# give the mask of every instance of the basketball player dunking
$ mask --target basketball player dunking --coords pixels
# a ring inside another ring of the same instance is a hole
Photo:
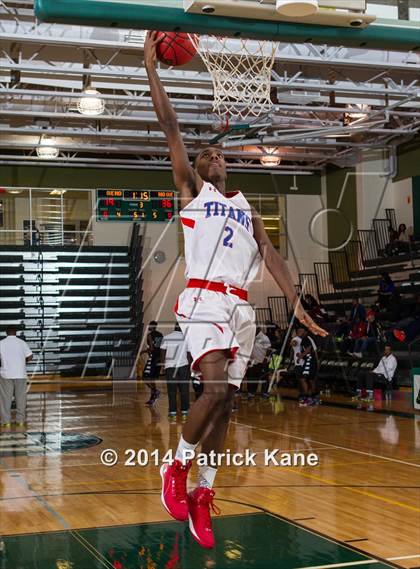
[[[226,163],[219,149],[212,147],[205,148],[198,155],[193,168],[190,164],[175,112],[157,74],[156,61],[157,32],[149,32],[146,39],[144,53],[153,104],[161,127],[167,138],[173,170],[174,181],[180,195],[181,209],[180,214],[184,232],[187,286],[179,297],[174,309],[193,359],[192,372],[201,377],[204,388],[203,394],[192,406],[179,443],[174,462],[161,468],[163,505],[173,518],[183,521],[189,520],[189,526],[194,539],[202,546],[208,548],[215,546],[209,509],[215,509],[213,503],[214,493],[212,489],[217,469],[209,465],[200,467],[197,488],[187,495],[187,477],[192,462],[188,458],[201,442],[201,453],[222,453],[231,413],[234,393],[240,386],[252,350],[255,334],[254,311],[248,303],[247,288],[256,275],[262,258],[277,283],[295,308],[295,317],[313,333],[325,336],[326,332],[316,325],[301,307],[292,279],[284,260],[275,249],[267,235],[261,218],[242,193],[226,191]]]

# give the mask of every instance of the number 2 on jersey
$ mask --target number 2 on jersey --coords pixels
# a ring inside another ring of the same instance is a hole
[[[227,234],[224,239],[223,244],[224,246],[232,248],[233,246],[234,245],[230,242],[233,236],[234,231],[233,230],[232,228],[227,226],[226,228],[225,226],[225,232],[226,230]]]

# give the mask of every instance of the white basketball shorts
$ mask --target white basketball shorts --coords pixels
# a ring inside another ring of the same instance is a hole
[[[187,343],[187,349],[191,354],[193,361],[191,367],[192,375],[200,378],[200,360],[211,351],[221,350],[225,351],[228,358],[228,382],[239,388],[245,374],[253,347],[255,336],[255,314],[253,309],[247,302],[232,294],[226,294],[205,289],[187,288],[179,296],[174,309],[178,321]]]

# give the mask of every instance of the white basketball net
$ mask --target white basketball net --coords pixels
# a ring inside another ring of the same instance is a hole
[[[214,100],[213,109],[216,114],[244,118],[250,115],[257,116],[269,112],[273,105],[270,96],[271,73],[276,53],[277,43],[270,41],[239,39],[234,39],[209,35],[191,35],[190,37],[211,75],[214,89]]]

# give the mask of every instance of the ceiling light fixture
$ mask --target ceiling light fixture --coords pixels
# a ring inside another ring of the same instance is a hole
[[[100,98],[100,94],[97,90],[90,87],[86,87],[82,92],[82,96],[77,104],[77,110],[82,114],[88,116],[97,116],[103,114],[105,107],[105,102]]]
[[[273,167],[278,166],[281,162],[281,157],[279,154],[278,148],[273,147],[271,148],[265,148],[264,153],[260,158],[260,162],[263,166],[268,167]]]
[[[37,156],[42,159],[54,159],[58,157],[59,153],[59,149],[56,145],[55,141],[52,138],[42,137],[39,144],[36,149]]]
[[[347,105],[346,109],[345,118],[349,123],[356,120],[363,119],[367,117],[371,109],[370,105],[364,104],[358,104],[354,105]]]

